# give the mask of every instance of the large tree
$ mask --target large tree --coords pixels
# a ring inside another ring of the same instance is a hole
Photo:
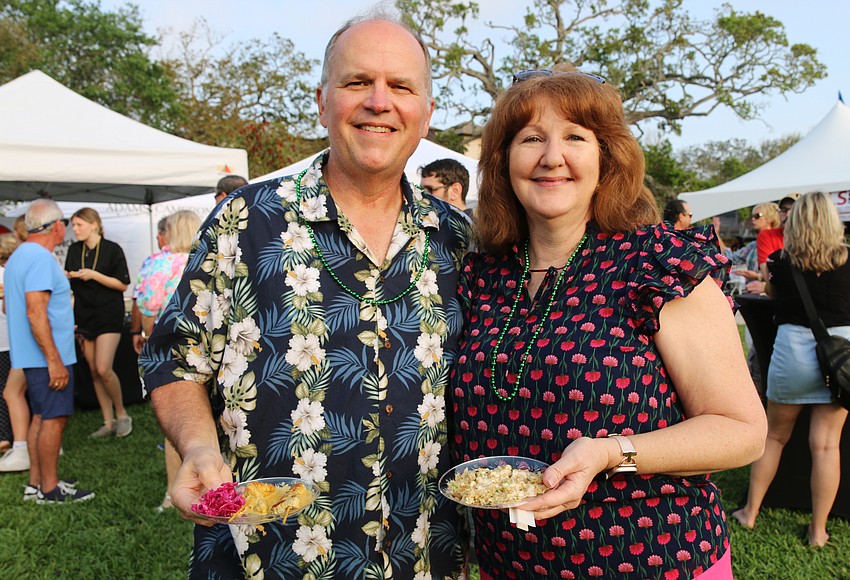
[[[156,45],[157,39],[144,34],[138,8],[129,4],[113,12],[103,12],[98,1],[72,0],[6,0],[0,4],[0,84],[34,69],[40,69],[60,82],[88,98],[145,123],[162,128],[171,128],[175,115],[175,94],[164,69],[149,56],[149,49]]]
[[[482,40],[475,41],[468,25],[486,10],[474,1],[444,0],[397,0],[397,5],[412,26],[418,29],[433,55],[433,67],[441,105],[467,120],[480,121],[487,117],[493,101],[510,80],[513,70],[548,68],[565,62],[602,76],[620,89],[629,123],[655,122],[662,131],[678,131],[683,118],[707,115],[724,105],[746,120],[757,116],[760,108],[759,96],[800,92],[827,75],[812,46],[789,43],[782,22],[761,12],[743,13],[726,4],[716,10],[713,18],[704,22],[692,17],[683,6],[683,0],[627,0],[617,3],[600,0],[532,0],[520,22],[485,23],[491,34]],[[507,45],[507,53],[496,56],[498,50]]]
[[[293,43],[275,33],[269,40],[255,39],[233,45],[225,45],[223,36],[211,30],[205,19],[198,19],[190,29],[178,33],[176,48],[163,62],[173,78],[178,92],[182,115],[175,132],[186,138],[215,145],[244,148],[248,151],[252,175],[259,175],[289,164],[321,148],[323,142],[310,138],[316,136],[315,87],[310,81],[310,76],[318,62],[295,50]]]

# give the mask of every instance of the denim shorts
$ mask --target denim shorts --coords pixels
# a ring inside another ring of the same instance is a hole
[[[50,387],[50,379],[47,367],[29,368],[24,369],[30,403],[33,415],[40,415],[43,420],[69,416],[73,414],[74,406],[74,377],[73,366],[65,365],[69,373],[68,385],[63,390],[55,390]]]
[[[768,372],[766,398],[771,401],[786,404],[824,404],[834,402],[834,398],[826,386],[815,352],[815,341],[812,331],[807,327],[790,324],[781,324],[778,328]],[[842,326],[828,328],[828,333],[850,339],[850,326]]]

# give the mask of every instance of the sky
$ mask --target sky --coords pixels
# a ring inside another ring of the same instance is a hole
[[[681,136],[668,136],[676,149],[712,141],[742,138],[755,145],[766,139],[774,139],[793,133],[805,135],[834,107],[840,90],[850,103],[850,61],[848,57],[847,24],[850,20],[850,3],[846,0],[771,0],[736,0],[732,3],[738,12],[761,11],[783,22],[790,43],[805,43],[817,49],[819,59],[826,67],[828,76],[801,94],[763,96],[754,100],[764,106],[760,120],[742,121],[729,111],[719,109],[706,118],[691,118],[684,122]],[[254,38],[268,39],[275,32],[293,41],[295,48],[310,58],[321,59],[327,39],[344,21],[376,4],[369,0],[242,0],[238,2],[219,0],[135,0],[147,31],[152,35],[167,29],[175,31],[187,30],[198,17],[204,17],[214,31],[225,35],[224,44],[244,42]],[[518,22],[527,3],[516,0],[478,0],[481,9],[479,19],[497,22]],[[722,4],[722,0],[684,0],[685,7],[694,17],[707,18]],[[457,121],[440,112],[439,105],[431,124],[439,128]],[[123,0],[101,0],[102,9],[111,10],[128,3]],[[500,42],[499,32],[492,32],[493,42]]]

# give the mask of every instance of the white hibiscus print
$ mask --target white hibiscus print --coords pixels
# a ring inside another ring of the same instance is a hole
[[[241,557],[246,552],[249,546],[248,537],[256,532],[257,525],[243,524],[238,525],[234,524],[230,524],[229,527],[231,535],[238,553]]]
[[[304,559],[305,562],[311,562],[315,560],[320,556],[324,556],[331,548],[332,544],[329,538],[327,537],[325,528],[319,524],[315,526],[301,526],[296,532],[296,539],[292,546],[293,551]]]
[[[207,322],[212,320],[210,316],[214,306],[214,294],[209,290],[203,290],[198,293],[196,301],[193,307],[193,312],[198,318],[200,323],[205,326],[208,330],[212,330]]]
[[[318,182],[321,175],[321,171],[320,167],[315,166],[311,166],[306,172],[301,182],[303,188],[308,189],[314,187]]]
[[[290,246],[294,252],[302,252],[311,249],[313,245],[308,231],[306,227],[296,222],[291,222],[286,231],[282,232],[280,236],[284,246]]]
[[[314,221],[325,217],[327,213],[326,202],[326,197],[323,193],[311,198],[302,200],[301,204],[302,212],[305,218],[310,221]]]
[[[227,387],[232,387],[239,378],[244,374],[248,367],[248,363],[246,357],[234,349],[226,348],[224,352],[221,366],[218,375],[218,382]]]
[[[295,459],[293,466],[293,471],[298,475],[307,481],[313,483],[324,482],[327,476],[327,457],[324,453],[318,452],[312,449],[305,449],[301,456]]]
[[[212,373],[212,369],[210,365],[209,355],[206,350],[205,346],[201,343],[193,344],[186,355],[186,363],[194,368],[199,373],[208,375]]]
[[[427,393],[424,397],[422,403],[417,408],[423,421],[427,423],[430,428],[436,427],[439,423],[443,421],[445,417],[445,399],[442,395],[436,396],[431,393]]]
[[[256,323],[252,317],[248,317],[230,326],[229,335],[231,343],[231,347],[242,355],[247,356],[260,347],[259,343],[260,331]]]
[[[247,415],[240,409],[234,409],[226,408],[222,414],[220,422],[224,432],[228,437],[231,451],[236,451],[237,448],[247,446],[250,441],[251,434],[247,427]]]
[[[417,339],[417,345],[414,351],[414,355],[422,364],[424,368],[429,368],[441,359],[443,355],[443,349],[441,345],[441,339],[439,334],[435,333],[423,333]]]
[[[305,398],[299,400],[297,407],[291,412],[294,428],[298,426],[303,434],[309,436],[325,427],[324,410],[323,405],[318,401],[313,401]]]
[[[419,453],[417,460],[420,468],[420,472],[424,474],[430,470],[436,468],[441,450],[441,446],[439,443],[432,441],[428,441],[423,446]]]
[[[413,579],[414,580],[432,580],[432,577],[429,571],[421,571],[416,573]],[[467,576],[462,576],[463,579]]]
[[[294,181],[288,180],[280,184],[276,191],[277,195],[278,195],[286,201],[290,203],[294,202],[296,199],[296,187]]]
[[[437,274],[433,271],[427,268],[422,274],[416,284],[416,286],[422,296],[427,297],[438,294],[439,290],[437,283]],[[414,271],[411,275],[415,277],[416,273]]]
[[[317,292],[320,287],[319,279],[320,273],[318,269],[301,264],[297,264],[294,269],[289,271],[284,279],[287,286],[292,287],[296,295],[305,297],[308,293]]]
[[[228,288],[223,290],[221,294],[215,295],[211,313],[212,317],[212,328],[215,329],[220,328],[224,322],[226,315],[230,310],[231,304],[232,290]]]
[[[217,264],[219,269],[223,274],[232,279],[235,275],[236,264],[241,261],[241,255],[242,251],[238,244],[238,234],[231,234],[229,235],[221,235],[218,239],[218,247]]]
[[[285,356],[286,362],[296,367],[301,371],[307,371],[312,365],[320,366],[325,359],[326,351],[321,347],[318,336],[311,334],[307,334],[306,336],[298,335],[293,336],[289,342],[289,349]]]
[[[425,548],[428,536],[429,526],[430,522],[429,521],[427,512],[423,512],[418,516],[415,528],[410,538],[421,548]]]

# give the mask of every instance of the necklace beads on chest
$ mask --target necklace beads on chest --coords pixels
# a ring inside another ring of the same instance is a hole
[[[521,378],[525,370],[531,350],[536,342],[539,335],[552,310],[557,294],[566,272],[579,252],[587,238],[585,234],[569,257],[564,266],[559,272],[552,289],[551,295],[545,310],[533,332],[532,336],[523,352],[513,388],[509,394],[502,395],[496,383],[496,366],[499,349],[509,328],[518,307],[523,284],[530,271],[529,244],[527,239],[524,246],[524,260],[523,271],[516,292],[514,301],[504,326],[497,339],[490,361],[490,386],[493,393],[502,401],[509,401],[513,399],[518,391]],[[504,374],[505,379],[508,374],[507,369]]]
[[[420,279],[427,265],[427,260],[430,247],[430,232],[426,230],[422,258],[417,274],[405,290],[394,297],[387,299],[378,299],[368,298],[352,289],[339,278],[327,261],[321,248],[318,243],[313,230],[309,222],[303,221],[304,225],[316,251],[319,259],[325,269],[331,277],[342,289],[345,292],[359,301],[364,302],[372,306],[383,306],[398,301],[409,293],[415,286]],[[300,207],[301,197],[302,193],[301,188],[301,182],[309,167],[300,173],[296,179],[296,207]]]

